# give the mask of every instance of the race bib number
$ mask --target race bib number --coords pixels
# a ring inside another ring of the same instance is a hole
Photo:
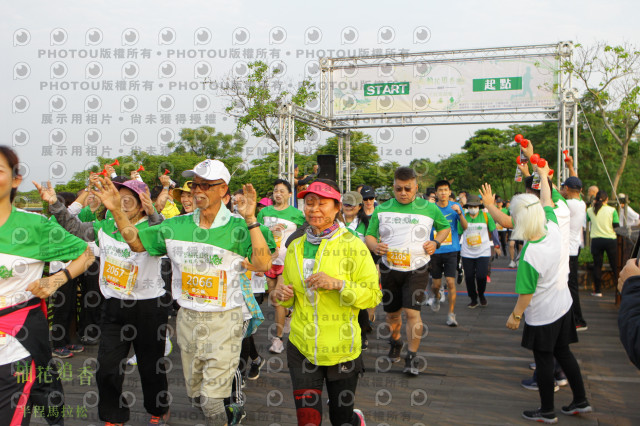
[[[471,233],[466,236],[467,245],[470,247],[476,247],[481,246],[482,242],[481,236],[480,233]]]
[[[387,260],[389,264],[395,267],[404,268],[409,269],[411,265],[410,253],[398,250],[391,250],[391,249],[387,251]]]
[[[118,292],[129,295],[131,294],[136,284],[138,271],[138,266],[132,262],[124,261],[108,256],[105,262],[103,270],[103,279],[105,280],[108,287]]]
[[[227,279],[226,272],[221,270],[209,270],[206,274],[202,274],[196,271],[189,269],[182,270],[182,295],[184,299],[222,307],[226,307]]]

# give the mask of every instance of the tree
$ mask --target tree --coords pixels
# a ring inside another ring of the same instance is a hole
[[[308,78],[299,83],[297,91],[293,93],[281,89],[287,85],[280,77],[280,69],[276,67],[271,68],[265,62],[256,61],[248,64],[249,72],[246,80],[236,77],[229,77],[227,82],[221,85],[222,94],[230,99],[230,103],[224,110],[237,119],[237,130],[241,131],[248,127],[251,135],[271,141],[271,148],[278,148],[278,123],[277,116],[284,105],[290,102],[303,107],[318,97],[314,84]],[[300,122],[295,122],[295,141],[303,140],[312,134],[310,126]]]
[[[230,162],[242,161],[241,157],[246,141],[240,133],[231,134],[227,134],[219,132],[216,133],[215,128],[208,126],[202,126],[196,129],[186,128],[181,129],[179,134],[181,139],[177,142],[171,142],[168,146],[176,153],[185,153],[189,152],[201,156],[212,159],[220,159],[224,158]]]
[[[474,135],[466,141],[462,148],[465,152],[453,154],[437,163],[435,176],[437,180],[444,179],[450,181],[455,191],[466,190],[476,194],[478,189],[485,182],[491,183],[495,191],[504,196],[511,195],[514,191],[514,176],[516,167],[515,160],[519,152],[517,147],[512,146],[513,139],[509,130],[490,128],[476,131]]]
[[[629,153],[629,146],[640,123],[640,52],[632,45],[628,43],[616,46],[610,46],[603,41],[591,47],[577,45],[573,61],[566,60],[562,64],[562,68],[567,71],[572,72],[584,85],[593,102],[595,109],[599,114],[604,126],[619,147],[620,159],[613,182],[613,193],[617,192],[617,188],[625,168]]]

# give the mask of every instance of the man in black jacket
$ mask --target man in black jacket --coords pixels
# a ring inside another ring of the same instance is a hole
[[[640,268],[636,258],[629,259],[619,275],[618,286],[618,290],[621,294],[621,300],[619,311],[618,323],[620,334],[620,339],[632,363],[640,370]]]

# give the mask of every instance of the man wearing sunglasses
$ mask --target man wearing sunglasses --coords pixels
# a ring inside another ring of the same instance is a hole
[[[417,376],[420,371],[419,358],[416,357],[422,335],[423,325],[420,314],[420,309],[425,297],[424,289],[427,278],[427,267],[431,256],[446,238],[450,231],[450,224],[436,205],[416,196],[418,190],[417,177],[413,168],[401,167],[395,171],[393,191],[395,197],[381,204],[374,210],[365,239],[366,244],[373,253],[382,256],[380,267],[383,295],[383,309],[387,313],[386,321],[391,331],[391,346],[388,357],[390,362],[400,362],[403,345],[401,340],[402,310],[407,317],[407,325],[408,349],[403,372],[411,376]],[[432,227],[436,232],[434,240],[430,241]]]
[[[190,187],[196,209],[192,214],[178,216],[164,221],[162,225],[148,228],[151,232],[138,232],[118,207],[113,208],[113,214],[119,229],[132,250],[136,252],[148,251],[151,256],[168,255],[173,265],[172,294],[181,307],[176,322],[177,335],[188,397],[199,402],[205,416],[207,425],[223,425],[228,422],[223,400],[231,394],[232,379],[238,364],[243,334],[243,311],[244,301],[239,278],[245,271],[242,265],[244,258],[249,258],[256,270],[267,271],[270,260],[270,251],[255,216],[256,194],[252,184],[243,185],[244,196],[238,204],[238,213],[242,218],[232,215],[221,201],[228,189],[230,173],[221,161],[207,159],[181,175],[192,180]],[[111,191],[113,185],[108,180],[104,190]]]

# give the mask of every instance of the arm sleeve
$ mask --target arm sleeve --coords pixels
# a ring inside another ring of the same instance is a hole
[[[95,241],[96,237],[96,233],[94,230],[93,222],[82,223],[78,217],[70,214],[67,208],[59,201],[49,206],[50,211],[60,225],[67,231],[85,241]]]
[[[341,302],[358,309],[364,309],[376,307],[380,302],[382,298],[382,293],[380,289],[377,270],[375,264],[366,247],[359,239],[354,239],[352,246],[355,247],[355,253],[366,253],[349,259],[349,261],[357,262],[355,272],[351,276],[351,280],[345,280],[345,285],[341,292]]]
[[[84,253],[88,246],[86,242],[68,232],[61,226],[57,223],[50,221],[43,221],[41,227],[37,230],[38,236],[46,242],[40,246],[38,258],[44,262],[59,261],[66,262],[77,258]],[[62,205],[63,210],[68,213],[65,207],[60,203],[56,203]]]
[[[167,254],[165,228],[164,223],[156,226],[150,226],[143,230],[139,231],[139,237],[146,251],[152,256],[162,256]]]
[[[155,211],[154,212],[148,219],[149,226],[155,226],[161,223],[165,220],[165,217],[161,214],[160,214]]]
[[[516,277],[516,284],[515,289],[516,293],[521,294],[531,294],[535,293],[536,288],[539,275],[538,271],[531,265],[523,259],[521,259],[518,266]]]
[[[74,201],[67,209],[70,214],[74,216],[78,216],[80,212],[81,212],[83,208],[82,204],[79,203]]]
[[[619,309],[618,324],[621,342],[626,351],[631,362],[640,370],[640,276],[634,276],[626,280],[623,287],[621,302]]]
[[[496,230],[496,224],[492,216],[487,214],[487,225],[490,232],[492,232]]]
[[[494,229],[492,232],[492,241],[493,239],[494,246],[499,248],[501,247],[500,240],[497,229]]]
[[[544,208],[545,216],[547,221],[551,221],[557,224],[558,224],[558,221],[554,211],[552,207],[548,206],[547,206],[545,207]]]
[[[366,235],[374,236],[377,240],[379,237],[379,227],[378,208],[376,208],[373,213],[370,220]]]

